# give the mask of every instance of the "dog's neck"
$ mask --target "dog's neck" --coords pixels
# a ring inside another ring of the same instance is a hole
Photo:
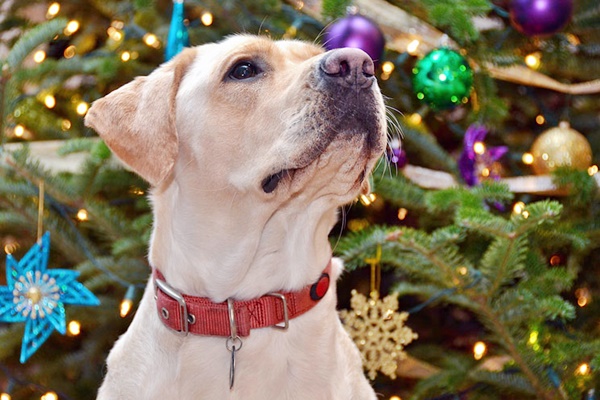
[[[337,218],[336,208],[324,200],[308,202],[305,207],[282,207],[272,211],[267,208],[273,205],[232,200],[220,204],[215,201],[216,192],[191,193],[191,188],[182,185],[172,184],[164,189],[167,193],[153,193],[152,198],[155,216],[155,224],[151,242],[150,259],[152,266],[159,269],[171,285],[188,294],[207,297],[216,302],[224,301],[229,297],[240,300],[254,298],[269,292],[281,290],[290,291],[296,290],[316,280],[331,258],[331,249],[327,237]]]

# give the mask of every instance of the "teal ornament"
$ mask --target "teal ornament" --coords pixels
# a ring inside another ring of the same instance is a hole
[[[187,29],[184,23],[184,0],[173,0],[173,10],[172,15],[165,53],[165,61],[168,61],[182,51],[185,47],[189,46],[189,37]]]
[[[473,82],[473,76],[472,71],[466,59],[457,52],[448,48],[440,48],[432,51],[420,60],[417,63],[413,69],[413,89],[418,99],[428,104],[435,110],[442,110],[452,108],[462,103],[466,103],[471,93]]]
[[[32,246],[19,262],[9,253],[6,260],[6,272],[7,286],[0,286],[0,322],[16,323],[25,322],[25,330],[21,349],[20,362],[24,363],[46,340],[54,329],[64,335],[66,331],[65,304],[97,306],[100,302],[97,297],[82,284],[76,280],[79,275],[79,271],[59,269],[47,269],[50,245],[50,233],[46,232],[38,243]]]

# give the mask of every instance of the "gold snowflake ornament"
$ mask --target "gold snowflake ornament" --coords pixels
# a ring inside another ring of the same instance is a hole
[[[380,300],[377,291],[373,291],[369,299],[355,290],[352,290],[351,306],[352,310],[342,310],[340,314],[346,329],[358,347],[363,357],[363,363],[370,379],[375,379],[378,370],[392,379],[396,379],[397,360],[406,359],[406,354],[403,350],[404,346],[408,344],[419,336],[410,329],[404,325],[409,313],[403,312],[397,313],[398,307],[398,301],[397,296],[389,295]]]

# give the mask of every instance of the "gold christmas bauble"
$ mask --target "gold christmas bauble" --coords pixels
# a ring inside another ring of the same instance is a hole
[[[561,166],[565,166],[577,169],[584,170],[590,166],[592,161],[592,156],[591,147],[585,136],[570,127],[568,122],[562,121],[558,127],[552,128],[542,133],[534,142],[530,151],[534,159],[532,166],[535,174],[540,175],[547,174]]]

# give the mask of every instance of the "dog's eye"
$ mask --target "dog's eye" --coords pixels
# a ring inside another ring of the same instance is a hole
[[[230,77],[234,79],[241,80],[251,78],[258,74],[258,68],[253,64],[249,62],[245,61],[239,63],[234,66],[229,74]]]

